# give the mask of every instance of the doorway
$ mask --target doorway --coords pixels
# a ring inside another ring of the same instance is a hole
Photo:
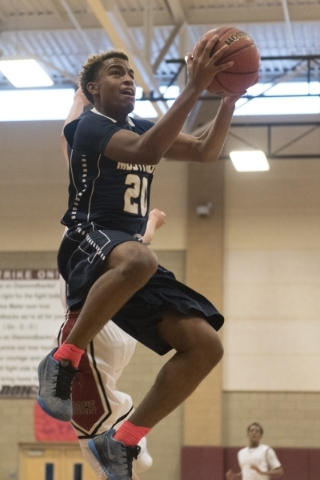
[[[21,444],[19,447],[19,480],[97,480],[96,476],[90,467],[83,458],[80,447],[76,444],[43,444],[45,443],[38,444],[34,443],[32,444]]]

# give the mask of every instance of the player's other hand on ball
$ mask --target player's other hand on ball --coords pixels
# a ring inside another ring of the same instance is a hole
[[[89,100],[87,99],[82,90],[80,86],[79,86],[75,93],[74,97],[74,101],[78,101],[83,104],[84,107],[90,104]]]
[[[194,49],[193,54],[188,54],[186,58],[188,73],[188,81],[196,86],[201,91],[205,90],[212,81],[213,78],[220,72],[232,67],[234,63],[233,61],[224,63],[217,65],[219,61],[225,54],[226,50],[230,47],[226,44],[216,51],[215,51],[215,46],[218,41],[218,37],[214,36],[209,39],[204,36],[199,40]]]
[[[224,103],[228,104],[229,103],[234,103],[239,100],[242,96],[247,94],[247,90],[244,91],[240,93],[231,93],[221,92],[217,94],[222,97],[223,97],[224,101]],[[259,80],[259,76],[257,76],[257,78],[255,82],[254,81],[254,86]]]
[[[164,225],[166,222],[166,216],[165,212],[158,210],[160,209],[155,208],[149,212],[149,219],[153,218],[155,222],[155,229],[157,229]]]
[[[247,93],[247,91],[245,91],[240,93],[228,94],[223,92],[219,93],[219,96],[223,97],[223,103],[227,105],[230,104],[234,105],[241,97]]]

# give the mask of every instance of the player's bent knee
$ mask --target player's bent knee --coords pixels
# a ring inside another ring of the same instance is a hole
[[[135,278],[140,275],[144,275],[150,277],[155,273],[158,267],[158,263],[156,255],[150,250],[143,246],[142,249],[132,249],[126,260],[123,271],[127,274],[132,274]]]
[[[212,328],[211,334],[207,335],[206,338],[195,347],[198,353],[199,357],[199,362],[204,364],[209,371],[213,368],[219,363],[223,356],[224,351],[222,343],[216,331]]]
[[[213,368],[220,362],[223,356],[224,352],[223,346],[218,336],[216,336],[214,340],[203,345],[202,354],[205,360],[204,360],[208,365],[208,367],[212,369]]]
[[[205,318],[197,316],[197,312],[191,311],[186,315],[176,311],[167,310],[162,321],[159,325],[159,332],[162,338],[175,349],[178,353],[191,354],[195,361],[203,364],[207,368],[211,368],[217,364],[223,356],[223,346],[221,341],[217,332],[209,323]]]
[[[158,263],[155,255],[151,252],[151,256],[148,250],[147,252],[135,252],[128,258],[126,262],[120,266],[120,272],[122,277],[127,281],[133,282],[136,286],[140,285],[141,287],[146,284],[153,274],[157,271]]]
[[[112,251],[105,265],[106,270],[111,269],[117,269],[123,277],[134,280],[139,283],[139,279],[146,281],[155,273],[158,267],[158,263],[157,258],[153,251],[152,251],[145,246],[137,242],[127,242],[120,245]]]
[[[216,344],[215,351],[215,357],[217,361],[216,363],[220,362],[220,361],[223,357],[224,353],[224,349],[222,344],[220,340],[220,338],[217,346]]]

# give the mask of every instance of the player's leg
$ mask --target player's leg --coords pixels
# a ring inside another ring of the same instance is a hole
[[[194,312],[184,315],[179,312],[170,311],[165,314],[163,319],[159,325],[160,336],[169,343],[176,351],[175,355],[162,367],[153,386],[144,399],[130,418],[131,423],[151,428],[183,402],[195,390],[199,384],[217,364],[223,356],[223,348],[219,336],[209,323]]]
[[[114,425],[116,430],[129,417],[133,410],[133,403],[129,394],[117,390],[117,381],[125,367],[129,362],[135,349],[136,341],[111,321],[109,321],[90,344],[86,354],[82,358],[80,366],[82,371],[79,372],[79,382],[73,383],[73,402],[79,404],[86,403],[92,405],[92,411],[83,416],[74,410],[72,424],[77,435],[81,437],[84,433],[92,438],[100,433],[107,431]],[[132,479],[139,480],[137,474],[148,470],[152,464],[152,458],[147,449],[147,441],[144,437],[139,443],[140,451],[132,466]],[[88,447],[88,438],[79,440],[83,455],[100,480],[105,480],[106,476],[104,471]],[[93,406],[92,399],[96,399]],[[83,386],[78,387],[79,383]]]
[[[89,447],[102,466],[105,472],[111,480],[130,480],[131,463],[133,458],[138,453],[135,446],[144,432],[151,428],[171,412],[189,396],[220,360],[223,354],[223,348],[217,333],[205,320],[194,312],[185,315],[176,311],[168,311],[159,325],[160,336],[175,349],[176,353],[161,369],[152,388],[125,425],[116,432],[110,431],[89,442]]]
[[[133,294],[145,285],[149,279],[156,271],[158,264],[157,259],[154,253],[139,242],[126,242],[119,245],[112,250],[104,262],[103,273],[94,284],[90,290],[80,315],[75,326],[66,340],[66,343],[72,344],[79,348],[84,349],[87,345],[98,333],[105,324],[107,318],[112,318],[115,313],[131,298]]]
[[[108,254],[100,267],[100,276],[93,284],[88,294],[80,315],[74,327],[63,345],[49,354],[40,364],[38,369],[39,377],[39,392],[37,400],[42,409],[48,414],[60,420],[68,421],[72,418],[71,387],[76,369],[80,362],[82,354],[90,341],[96,336],[106,323],[123,305],[137,291],[146,283],[156,270],[158,265],[155,254],[139,242],[133,241],[126,241],[115,246]],[[99,237],[94,239],[98,241]]]

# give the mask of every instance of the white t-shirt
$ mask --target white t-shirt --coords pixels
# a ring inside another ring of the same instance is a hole
[[[242,449],[238,452],[238,459],[239,465],[241,469],[242,475],[242,480],[267,480],[269,477],[265,475],[262,475],[250,467],[252,465],[256,465],[260,470],[265,472],[269,470],[281,467],[281,465],[273,449],[266,445],[262,444],[257,447],[253,448],[246,447]]]

